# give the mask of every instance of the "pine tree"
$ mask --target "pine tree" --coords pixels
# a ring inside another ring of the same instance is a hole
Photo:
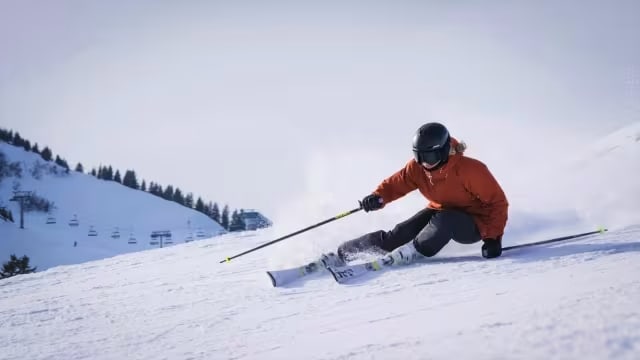
[[[213,206],[214,206],[213,202],[209,201],[206,205],[205,207],[206,215],[210,218],[212,218],[213,212]]]
[[[47,147],[46,147],[42,150],[41,155],[41,157],[46,161],[51,161],[53,157],[52,151]]]
[[[10,143],[12,139],[12,135],[9,131],[4,129],[0,129],[0,141],[7,143]]]
[[[61,167],[67,170],[69,170],[69,166],[66,160],[57,156],[56,157],[55,163]]]
[[[31,268],[29,265],[29,259],[26,255],[19,259],[16,255],[12,254],[9,261],[3,264],[2,269],[0,272],[0,279],[9,277],[21,274],[26,274],[35,272],[37,268]]]
[[[13,145],[19,147],[23,147],[24,145],[24,141],[17,131],[13,136],[12,143]]]
[[[66,160],[65,159],[61,159],[60,166],[64,168],[65,169],[68,174],[70,169],[70,168]]]
[[[29,141],[30,140],[24,140],[23,144],[23,148],[27,151],[31,151],[32,147],[31,149],[31,145]]]
[[[163,189],[162,185],[158,184],[156,184],[156,190],[155,195],[159,197],[163,197],[164,192]]]
[[[204,213],[204,204],[203,200],[199,197],[198,197],[196,202],[195,209],[197,211]]]
[[[177,203],[181,205],[184,205],[185,201],[184,197],[180,189],[178,188],[176,188],[173,194],[173,196],[172,200]]]
[[[165,189],[162,196],[165,200],[170,200],[170,202],[173,198],[174,190],[172,185],[168,185]]]
[[[209,203],[205,203],[204,206],[202,213],[206,215],[208,217],[210,217],[211,209]]]
[[[12,214],[10,210],[4,207],[0,206],[0,219],[2,219],[5,221],[14,222]]]
[[[147,191],[147,188],[145,180],[143,180],[141,186],[140,185],[140,190],[145,191]]]
[[[244,219],[242,215],[244,211],[242,210],[239,212],[235,212],[237,213],[235,226],[233,227],[237,229],[236,231],[245,231],[246,229],[246,225],[244,221]]]
[[[120,174],[119,170],[116,170],[115,176],[114,177],[114,181],[118,183],[122,183],[121,175]]]
[[[91,171],[91,175],[95,177],[99,176],[98,175],[98,174],[95,168],[94,167]]]
[[[33,143],[35,144],[33,145],[31,151],[37,154],[40,154],[40,151],[37,143]]]
[[[122,183],[126,186],[134,189],[138,189],[139,188],[138,181],[135,172],[136,171],[128,170],[125,173]]]
[[[224,229],[229,230],[229,224],[230,226],[229,217],[229,210],[228,205],[225,205],[222,212],[220,224]]]
[[[211,216],[212,219],[218,223],[222,222],[221,221],[221,217],[219,208],[217,203],[214,203],[212,207]]]
[[[229,230],[230,232],[239,231],[241,230],[241,224],[240,226],[241,220],[239,220],[239,215],[237,210],[234,210],[231,216],[231,221],[229,226]]]
[[[185,197],[185,201],[184,205],[189,208],[193,208],[194,204],[194,200],[193,193],[188,193]]]
[[[78,163],[75,168],[75,171],[80,173],[84,173],[84,169],[82,164],[80,163]]]
[[[112,166],[111,165],[107,167],[104,176],[105,174],[105,180],[109,181],[113,181],[114,179],[114,175]]]

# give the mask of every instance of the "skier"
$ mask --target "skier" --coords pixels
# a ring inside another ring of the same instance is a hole
[[[417,189],[429,202],[428,206],[389,231],[378,230],[339,245],[337,257],[334,253],[323,255],[324,263],[338,265],[352,259],[355,254],[365,251],[385,252],[394,265],[408,264],[418,258],[435,256],[451,239],[462,244],[473,244],[482,241],[481,253],[484,258],[498,258],[502,252],[502,238],[507,219],[508,202],[502,188],[485,165],[481,161],[462,155],[467,146],[451,137],[446,127],[439,123],[427,123],[418,129],[413,139],[413,158],[401,169],[383,181],[372,194],[366,195],[360,203],[365,212],[375,211]]]

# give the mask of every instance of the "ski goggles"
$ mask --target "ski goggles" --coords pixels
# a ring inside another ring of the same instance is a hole
[[[431,165],[435,165],[442,161],[443,159],[442,153],[444,149],[440,148],[435,150],[423,151],[414,151],[415,158],[418,163],[425,163]]]

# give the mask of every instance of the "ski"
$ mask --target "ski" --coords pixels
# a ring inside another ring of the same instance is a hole
[[[340,260],[335,254],[331,253],[322,255],[320,259],[302,266],[295,267],[287,269],[267,271],[267,275],[269,276],[274,287],[280,287],[311,275],[320,272],[333,266],[345,266],[346,264]]]
[[[343,284],[348,282],[353,279],[371,272],[380,271],[392,265],[394,261],[389,257],[382,257],[382,258],[372,261],[360,264],[348,265],[337,267],[329,267],[328,269],[337,283]]]
[[[270,278],[273,286],[276,287],[282,286],[312,274],[316,273],[320,270],[324,268],[321,263],[317,262],[312,262],[306,265],[292,268],[279,270],[267,271],[267,274]]]

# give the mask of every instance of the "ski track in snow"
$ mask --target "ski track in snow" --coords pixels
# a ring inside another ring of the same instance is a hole
[[[251,254],[227,264],[217,264],[223,257],[268,240],[260,236],[241,240],[230,236],[76,265],[57,267],[44,272],[0,280],[0,353],[4,359],[215,359],[439,359],[448,358],[499,359],[637,359],[640,353],[640,225],[560,244],[516,250],[490,262],[475,255],[455,258],[432,258],[433,264],[419,264],[369,275],[348,285],[339,285],[325,273],[283,288],[272,288],[265,272],[271,250]]]

